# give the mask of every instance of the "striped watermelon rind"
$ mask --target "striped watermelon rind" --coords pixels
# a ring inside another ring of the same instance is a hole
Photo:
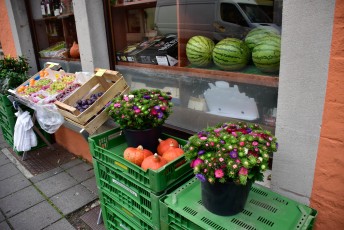
[[[192,36],[188,41],[186,47],[186,55],[190,63],[197,66],[202,67],[208,66],[212,61],[212,52],[215,45],[213,41],[209,38],[204,36]]]
[[[278,38],[282,37],[275,32],[275,31],[263,28],[255,28],[248,33],[245,38],[245,42],[251,51],[252,51],[255,46],[263,39],[267,37],[274,37]]]
[[[263,40],[259,43],[259,44],[255,46],[252,52],[252,59],[255,66],[263,72],[269,72],[269,73],[278,71],[280,66],[280,43],[278,43],[278,40],[270,40],[267,38]]]
[[[213,50],[213,60],[216,66],[217,66],[221,69],[226,70],[238,70],[244,68],[247,64],[249,60],[250,56],[250,52],[249,49],[244,42],[238,39],[234,38],[227,38],[222,40],[216,44]]]

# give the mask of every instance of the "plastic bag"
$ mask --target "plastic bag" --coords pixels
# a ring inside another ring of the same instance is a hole
[[[33,147],[37,146],[37,138],[32,128],[34,124],[33,124],[30,113],[27,111],[23,112],[17,112],[15,115],[17,116],[17,120],[15,125],[14,136],[13,142],[14,150],[21,151],[28,151]]]
[[[41,128],[48,133],[51,134],[55,133],[64,122],[64,117],[58,112],[57,107],[53,104],[45,104],[43,105],[35,105],[35,114],[38,122]]]

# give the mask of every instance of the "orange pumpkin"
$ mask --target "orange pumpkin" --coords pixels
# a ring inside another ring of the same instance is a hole
[[[150,156],[144,159],[141,165],[141,168],[145,170],[150,169],[154,170],[158,169],[168,163],[167,162],[167,161],[156,153],[152,156]]]
[[[144,149],[141,145],[136,148],[132,147],[129,147],[125,149],[123,157],[127,160],[139,166],[140,166],[145,158],[149,156],[152,156],[153,154],[152,152],[146,149]]]
[[[159,139],[159,144],[157,148],[157,151],[159,155],[163,155],[164,152],[168,150],[171,146],[171,143],[174,147],[178,147],[179,145],[177,141],[175,139],[171,138],[167,138],[166,140]]]
[[[170,162],[182,155],[184,154],[184,151],[180,148],[169,148],[169,150],[165,151],[163,155],[162,154],[162,158],[163,158],[168,162]]]

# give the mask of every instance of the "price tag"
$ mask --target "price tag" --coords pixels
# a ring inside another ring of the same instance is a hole
[[[106,71],[106,69],[99,69],[95,75],[99,77],[103,76],[103,75]]]

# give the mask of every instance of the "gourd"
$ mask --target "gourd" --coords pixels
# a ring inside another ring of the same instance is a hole
[[[168,162],[170,162],[182,155],[184,154],[184,151],[180,148],[176,148],[170,147],[167,151],[166,150],[162,156],[162,158],[163,158]]]
[[[172,143],[174,147],[178,147],[179,144],[178,143],[175,139],[171,138],[168,138],[164,140],[160,139],[159,140],[159,144],[157,148],[157,152],[159,155],[163,155],[164,152],[168,150],[171,146]]]
[[[152,152],[148,150],[143,148],[140,144],[137,148],[131,147],[129,147],[125,149],[123,157],[127,160],[139,166],[140,166],[145,158],[149,156],[152,156],[153,154]]]
[[[168,163],[167,162],[167,161],[156,153],[155,154],[144,159],[141,165],[141,168],[145,170],[150,169],[154,170],[158,169]]]

